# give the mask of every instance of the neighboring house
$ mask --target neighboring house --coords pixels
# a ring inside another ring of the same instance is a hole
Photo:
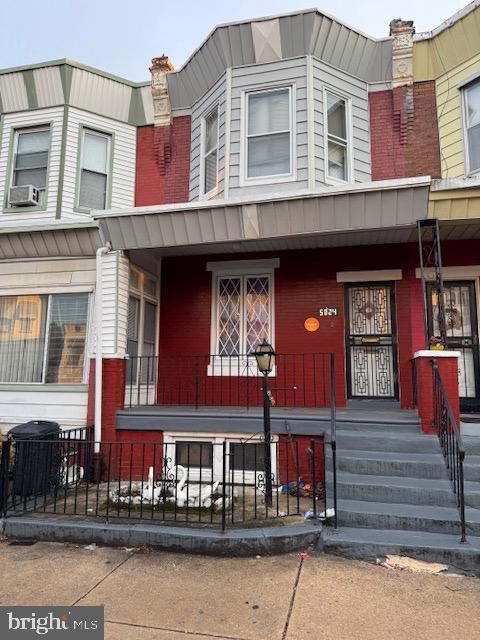
[[[88,397],[88,352],[93,346],[93,295],[95,284],[95,251],[101,244],[98,226],[89,215],[92,209],[131,207],[135,201],[135,169],[136,127],[153,119],[150,84],[138,85],[67,60],[59,61],[0,71],[0,424],[2,428],[33,418],[57,420],[64,426],[85,424]],[[105,259],[105,276],[119,259],[113,255]],[[115,344],[106,344],[106,351],[116,348]],[[117,301],[112,301],[113,314]]]

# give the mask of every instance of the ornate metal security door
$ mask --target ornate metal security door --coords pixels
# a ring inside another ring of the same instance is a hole
[[[446,330],[446,348],[460,352],[459,365],[459,390],[462,410],[477,410],[480,405],[479,345],[475,287],[473,281],[446,281],[443,286]],[[440,337],[437,292],[431,284],[427,286],[427,305],[428,337]]]
[[[380,283],[376,284],[360,284],[350,285],[346,290],[347,327],[347,388],[349,398],[378,398],[393,399],[398,397],[398,386],[397,382],[395,321],[394,306],[394,290],[391,284]]]

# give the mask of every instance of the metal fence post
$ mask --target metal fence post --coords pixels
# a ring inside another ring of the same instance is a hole
[[[8,500],[9,470],[11,441],[8,438],[1,443],[0,470],[0,512],[4,518],[7,512]]]
[[[226,527],[226,454],[226,442],[224,439],[222,446],[222,456],[223,460],[222,465],[222,531],[225,531]]]

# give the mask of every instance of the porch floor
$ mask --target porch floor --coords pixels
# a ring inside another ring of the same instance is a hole
[[[116,428],[120,430],[167,430],[223,432],[257,432],[263,430],[263,409],[259,407],[211,406],[190,406],[155,405],[151,406],[138,406],[117,411]],[[393,428],[408,425],[420,426],[416,410],[403,410],[393,403],[355,402],[344,408],[337,408],[337,423],[358,423],[376,425],[388,425]],[[271,407],[272,433],[285,433],[287,426],[292,433],[317,434],[321,431],[329,431],[330,408],[282,407]]]

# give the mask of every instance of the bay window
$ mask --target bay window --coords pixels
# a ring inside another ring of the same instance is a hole
[[[46,383],[76,384],[84,382],[84,365],[88,308],[88,293],[77,293],[73,294],[0,296],[0,383]]]
[[[202,186],[203,194],[207,195],[217,187],[218,163],[218,108],[215,108],[203,121],[203,144],[202,142],[203,156],[202,162],[203,170],[203,184]]]
[[[326,145],[326,175],[327,179],[332,179],[336,181],[349,181],[349,156],[348,124],[347,115],[348,109],[347,100],[336,95],[328,90],[324,92],[325,115]]]
[[[288,87],[279,89],[246,93],[246,169],[245,174],[247,179],[251,179],[276,176],[287,176],[293,173],[292,166],[293,162],[292,155],[292,89]]]
[[[15,131],[12,186],[21,186],[32,185],[39,190],[39,204],[45,204],[45,197],[47,181],[50,135],[50,131],[49,127],[41,127]]]
[[[87,129],[82,129],[80,176],[79,194],[78,199],[78,206],[90,209],[105,209],[107,205],[107,195],[109,186],[110,172],[111,139],[110,135]]]
[[[480,80],[476,80],[465,87],[463,91],[465,141],[466,151],[466,173],[473,173],[480,170]]]

